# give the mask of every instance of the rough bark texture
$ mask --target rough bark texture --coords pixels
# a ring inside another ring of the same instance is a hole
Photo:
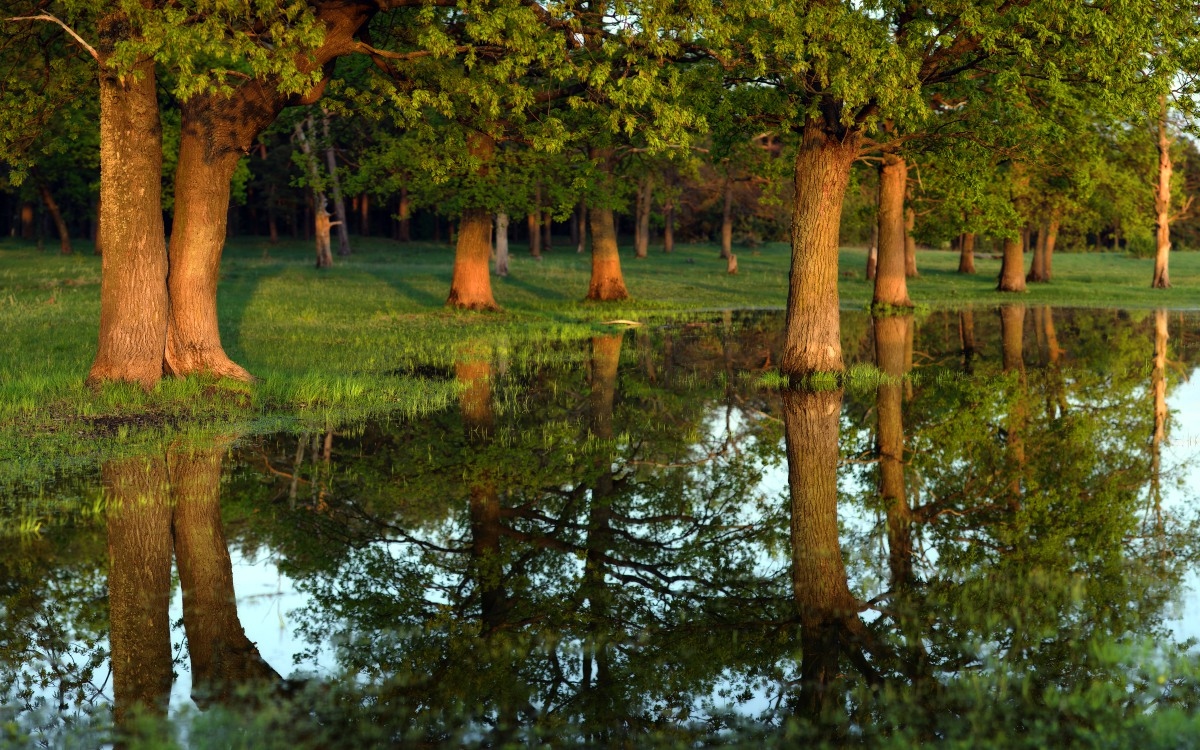
[[[1043,283],[1048,280],[1046,276],[1045,265],[1046,231],[1044,223],[1037,233],[1036,241],[1034,243],[1034,250],[1029,272],[1026,277],[1026,281],[1030,283]]]
[[[723,210],[722,214],[720,258],[728,258],[732,253],[733,219],[732,215],[733,197],[733,181],[727,178],[724,185],[723,198]]]
[[[171,513],[167,467],[162,455],[124,459],[105,463],[101,473],[107,507],[108,586],[110,621],[110,648],[114,682],[115,718],[118,726],[124,725],[134,709],[165,716],[173,676],[168,608],[171,596]]]
[[[489,266],[492,254],[491,245],[491,214],[484,209],[475,208],[464,211],[458,234],[452,280],[447,305],[457,308],[479,310],[499,310],[493,296]],[[494,150],[494,142],[491,137],[480,133],[472,133],[468,140],[468,152],[479,161],[478,173],[485,176]]]
[[[1167,288],[1171,286],[1169,278],[1169,255],[1171,247],[1170,231],[1171,183],[1173,166],[1170,152],[1171,142],[1167,126],[1168,109],[1166,95],[1160,96],[1161,110],[1157,125],[1158,177],[1155,199],[1156,225],[1156,250],[1152,288]]]
[[[786,324],[786,341],[781,370],[791,376],[803,376],[818,372],[841,372],[844,368],[841,349],[838,292],[838,251],[841,210],[851,166],[857,155],[859,136],[852,133],[841,138],[829,135],[820,121],[810,121],[805,128],[802,142],[797,154],[794,174],[795,188],[792,222],[792,256]]]
[[[168,457],[174,510],[172,527],[176,558],[183,598],[183,617],[193,680],[192,697],[202,709],[214,702],[230,703],[239,687],[250,684],[271,685],[281,678],[262,658],[255,644],[248,639],[238,617],[231,561],[221,519],[220,502],[221,461],[227,445],[198,449],[184,448],[171,451]]]
[[[1053,254],[1056,246],[1057,238],[1060,227],[1061,220],[1056,212],[1051,217],[1047,224],[1046,231],[1046,239],[1044,252],[1043,265],[1045,280],[1049,281],[1053,278],[1052,265]]]
[[[507,276],[509,271],[509,256],[508,237],[509,215],[504,212],[498,212],[495,218],[495,272],[497,276]]]
[[[72,254],[72,248],[68,229],[57,204],[47,185],[43,183],[39,185],[39,190],[42,200],[54,223],[60,242],[60,252],[64,255]]]
[[[492,293],[489,270],[491,255],[490,239],[491,231],[491,216],[485,209],[468,209],[463,215],[457,241],[451,287],[447,302],[448,306],[465,309],[480,310],[499,310]]]
[[[913,233],[915,226],[915,210],[910,206],[905,208],[904,215],[904,240],[905,274],[908,277],[915,277],[919,275],[916,260],[916,245]]]
[[[167,259],[161,203],[161,132],[153,61],[140,63],[121,80],[108,67],[101,66],[100,83],[101,232],[105,243],[102,257],[101,302],[98,352],[87,377],[92,384],[108,381],[133,381],[149,389],[162,377],[168,318]]]
[[[964,233],[961,238],[960,257],[958,269],[958,273],[965,274],[972,274],[976,273],[974,252],[976,236],[974,233]]]
[[[908,315],[874,318],[876,366],[890,379],[877,388],[876,406],[877,424],[877,449],[879,457],[880,493],[886,514],[889,551],[890,586],[894,589],[908,585],[912,579],[912,513],[907,497],[904,472],[903,379],[908,370],[907,352],[913,329],[913,317]]]
[[[907,181],[907,166],[905,160],[889,153],[884,157],[879,169],[878,216],[878,232],[879,244],[874,286],[873,305],[912,308],[912,303],[907,292],[906,265],[906,240],[904,200]]]
[[[352,252],[349,240],[349,231],[347,213],[341,190],[336,153],[332,143],[330,132],[330,118],[326,112],[323,116],[323,132],[326,143],[325,154],[327,167],[337,221],[338,247],[338,256],[348,256]]]
[[[997,291],[1022,292],[1026,290],[1025,274],[1023,264],[1023,244],[1020,237],[1004,238],[1002,264],[997,287]]]
[[[587,299],[599,301],[612,301],[626,299],[629,295],[623,280],[612,209],[593,207],[590,211],[590,226],[592,233],[592,270]]]

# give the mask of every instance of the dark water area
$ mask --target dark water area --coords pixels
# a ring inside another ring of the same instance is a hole
[[[5,489],[0,584],[0,745],[95,746],[113,742],[116,723],[134,745],[168,742],[193,747],[796,745],[1187,746],[1200,742],[1200,601],[1194,569],[1200,549],[1200,316],[1193,313],[1062,310],[1021,306],[890,318],[845,313],[842,344],[851,375],[835,390],[782,390],[769,384],[783,344],[781,315],[727,313],[686,325],[630,329],[533,352],[480,343],[441,376],[463,384],[456,406],[428,417],[332,427],[322,432],[176,438],[152,453],[114,459],[39,483],[40,495],[74,509],[35,529],[16,512],[31,481]]]

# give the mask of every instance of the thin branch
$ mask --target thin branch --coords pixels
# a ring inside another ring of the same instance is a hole
[[[77,33],[65,23],[56,17],[47,13],[34,16],[11,17],[3,20],[8,21],[45,21],[54,23],[60,26],[78,42],[91,56],[99,64],[100,58],[96,50],[90,45]]]

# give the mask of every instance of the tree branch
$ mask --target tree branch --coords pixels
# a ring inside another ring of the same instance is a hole
[[[89,44],[77,33],[65,23],[56,17],[47,13],[34,16],[9,17],[3,20],[12,22],[19,21],[45,21],[54,23],[60,26],[78,42],[91,56],[99,64],[100,58],[96,50]]]

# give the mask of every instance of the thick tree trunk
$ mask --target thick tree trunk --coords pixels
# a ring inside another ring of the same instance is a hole
[[[974,253],[976,235],[973,233],[964,233],[961,240],[960,257],[958,269],[958,273],[963,274],[972,274],[976,273]]]
[[[838,286],[839,226],[844,195],[860,138],[855,132],[840,138],[826,133],[821,122],[811,119],[805,127],[803,139],[797,154],[794,173],[796,193],[793,205],[792,228],[792,253],[786,326],[786,341],[781,370],[788,375],[803,376],[818,372],[841,372],[844,368],[841,349]]]
[[[507,277],[509,270],[509,258],[508,235],[509,215],[503,211],[496,214],[495,219],[495,272],[497,276]]]
[[[636,258],[647,258],[650,241],[650,223],[652,207],[653,187],[653,175],[647,175],[640,186],[637,223]]]
[[[248,639],[238,617],[231,562],[220,512],[221,461],[228,445],[199,449],[174,449],[168,457],[174,510],[172,527],[176,559],[183,596],[183,617],[193,680],[192,696],[201,710],[215,702],[230,704],[238,689],[248,684],[268,686],[279,681],[280,677],[262,658],[255,644]]]
[[[878,231],[879,245],[872,306],[884,306],[910,308],[912,303],[907,292],[906,265],[906,238],[904,201],[907,181],[907,167],[904,159],[889,154],[884,157],[879,169],[878,216]]]
[[[153,60],[137,64],[131,74],[121,78],[102,65],[100,79],[101,120],[100,139],[102,213],[100,220],[105,251],[102,257],[101,303],[98,353],[88,375],[88,382],[133,381],[149,389],[162,377],[168,318],[167,257],[161,201],[161,132]]]
[[[906,277],[915,277],[919,276],[916,260],[916,244],[913,234],[915,227],[915,211],[911,206],[907,206],[904,211],[904,241],[905,273]]]
[[[500,310],[494,299],[491,287],[489,268],[491,256],[490,238],[491,234],[491,215],[484,209],[469,209],[464,212],[457,240],[451,287],[446,304],[451,307],[475,310]]]
[[[913,317],[907,316],[874,317],[876,367],[888,377],[888,381],[878,387],[876,401],[877,429],[877,449],[879,457],[881,499],[886,512],[889,553],[890,585],[894,590],[912,583],[912,512],[907,498],[904,472],[903,381],[909,366],[907,355],[913,333]]]
[[[733,202],[733,183],[731,179],[727,178],[724,185],[723,196],[723,205],[720,242],[721,244],[719,257],[728,259],[732,253],[733,218],[732,212]]]
[[[60,241],[60,252],[64,255],[72,254],[72,250],[69,233],[58,206],[46,183],[41,183],[38,188],[43,202],[53,221]]]
[[[107,510],[108,587],[110,622],[110,655],[114,681],[115,719],[119,727],[125,725],[135,709],[165,716],[173,678],[169,610],[171,595],[171,512],[167,467],[164,458],[160,455],[123,459],[106,463],[101,471]]]
[[[1046,226],[1044,223],[1038,230],[1032,259],[1030,269],[1026,277],[1026,281],[1032,283],[1042,283],[1047,281],[1045,270]]]
[[[1172,143],[1168,132],[1168,108],[1166,96],[1162,95],[1160,99],[1161,110],[1157,125],[1158,171],[1158,179],[1155,200],[1156,224],[1156,250],[1152,288],[1167,288],[1171,286],[1169,278],[1169,255],[1171,247],[1170,229],[1171,185],[1173,165],[1170,152]]]
[[[503,529],[500,499],[495,480],[487,467],[473,467],[469,482],[469,517],[471,541],[471,572],[480,601],[481,630],[486,636],[505,626],[509,605],[508,596],[505,588],[501,544]],[[459,397],[460,409],[467,441],[478,449],[484,449],[490,441],[494,420],[491,399],[491,364],[485,356],[481,358],[470,357],[456,362],[456,379],[465,386]]]
[[[616,229],[612,208],[593,207],[590,211],[590,226],[592,233],[592,272],[586,299],[596,301],[613,301],[626,299],[629,295],[624,282],[620,262]],[[612,186],[612,155],[610,150],[591,149],[590,158],[598,162],[603,172],[606,186]]]
[[[102,198],[98,195],[96,206],[96,219],[94,225],[93,250],[93,254],[99,256],[103,254],[102,240],[103,236],[102,231],[102,226],[100,220],[102,213]]]
[[[491,243],[492,214],[481,208],[472,208],[464,211],[457,239],[451,287],[447,301],[448,306],[464,309],[481,310],[495,310],[500,309],[493,297],[489,267],[492,254]],[[468,149],[470,154],[479,161],[478,174],[487,175],[494,148],[494,140],[485,134],[473,133],[468,139]]]
[[[674,249],[675,204],[673,199],[669,199],[663,208],[664,212],[664,233],[663,237],[664,243],[664,253],[672,253]]]
[[[1026,288],[1023,260],[1023,244],[1020,237],[1010,237],[1004,239],[1002,265],[997,288],[998,291],[1017,292],[1024,292]]]

